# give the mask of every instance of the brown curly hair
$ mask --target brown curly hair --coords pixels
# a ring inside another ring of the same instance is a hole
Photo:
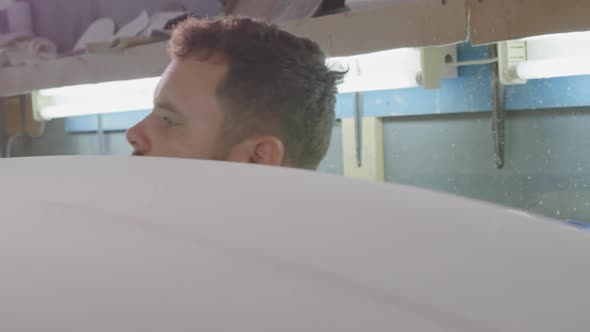
[[[189,56],[208,57],[219,54],[228,64],[228,73],[216,92],[226,115],[224,136],[234,144],[251,135],[270,134],[278,136],[285,146],[285,166],[315,170],[327,152],[334,122],[337,86],[345,73],[331,70],[326,65],[326,56],[317,44],[308,39],[297,37],[272,25],[246,18],[222,17],[213,20],[190,18],[179,24],[174,30],[170,44],[170,53],[173,58],[181,60]]]

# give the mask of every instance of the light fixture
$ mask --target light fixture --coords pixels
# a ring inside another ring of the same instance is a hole
[[[347,57],[332,58],[327,61],[329,67],[340,70],[349,70],[343,81],[337,88],[340,93],[360,92],[412,88],[422,86],[428,89],[439,88],[441,78],[457,77],[457,68],[448,63],[456,60],[456,46],[447,46],[445,47],[434,47],[421,49],[415,48],[396,49]]]
[[[328,60],[328,66],[341,70],[349,70],[344,79],[343,83],[338,86],[338,92],[345,93],[418,87],[417,77],[421,71],[420,54],[420,49],[398,49],[348,57],[338,58],[333,58]]]
[[[525,84],[527,80],[534,79],[590,75],[590,32],[579,32],[575,33],[561,34],[535,37],[514,41],[503,42],[499,44],[500,54],[500,76],[504,84]]]
[[[39,120],[47,120],[55,118],[130,111],[146,110],[153,108],[153,94],[160,78],[146,78],[134,80],[72,86],[52,89],[40,90],[33,93],[33,104],[35,117]]]
[[[456,46],[451,46],[423,48],[424,49],[411,48],[391,50],[348,57],[332,58],[327,61],[328,66],[342,70],[348,70],[343,83],[337,87],[340,93],[358,92],[409,88],[421,86],[427,89],[439,88],[442,78],[457,77]],[[153,94],[160,78],[146,78],[134,80],[82,85],[40,90],[33,93],[33,103],[35,118],[42,121],[56,118],[130,111],[148,110],[153,107]]]

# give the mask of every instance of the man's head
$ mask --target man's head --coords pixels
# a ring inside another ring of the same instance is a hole
[[[223,18],[212,21],[190,19],[182,23],[175,29],[170,45],[171,63],[164,74],[155,94],[155,108],[151,114],[128,132],[128,139],[135,149],[134,155],[142,155],[221,160],[288,166],[315,170],[328,149],[334,118],[336,86],[344,73],[329,70],[325,64],[325,55],[316,44],[306,39],[298,38],[273,26],[243,18]]]

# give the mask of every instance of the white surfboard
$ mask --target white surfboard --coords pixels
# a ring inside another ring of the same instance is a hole
[[[586,262],[590,246],[590,235],[554,222],[478,202],[412,188],[365,182],[302,171],[236,164],[174,159],[75,157],[38,158],[0,160],[0,295],[0,330],[13,332],[224,331],[230,332],[291,331],[323,332],[330,331],[464,331],[585,331],[590,325],[590,291],[586,284],[590,277],[590,267]]]

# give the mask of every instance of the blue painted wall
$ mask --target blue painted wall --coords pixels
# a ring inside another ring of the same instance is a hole
[[[489,65],[459,67],[459,78],[443,80],[440,90],[425,90],[420,88],[380,91],[364,93],[364,116],[388,117],[478,112],[491,111],[493,106],[492,92],[491,73]],[[531,80],[525,85],[507,86],[506,91],[506,109],[511,110],[531,110],[579,107],[590,106],[590,76],[578,76],[573,77],[537,80]],[[467,44],[460,44],[458,48],[459,61],[465,61],[483,59],[490,57],[487,47],[471,47]],[[337,117],[352,117],[354,113],[354,99],[353,94],[345,94],[338,97]]]

